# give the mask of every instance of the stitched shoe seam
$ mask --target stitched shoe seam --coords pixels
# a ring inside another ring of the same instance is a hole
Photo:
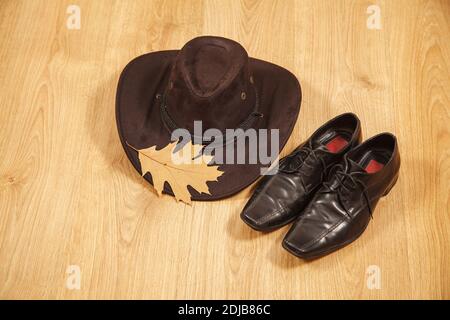
[[[344,219],[342,219],[338,221],[329,228],[320,234],[318,237],[311,240],[301,247],[300,250],[305,250],[309,248],[325,237],[334,230],[340,225],[347,220]]]
[[[276,211],[272,212],[268,215],[266,215],[257,220],[253,219],[251,219],[255,222],[263,223],[267,221],[268,219],[272,218],[277,215],[280,215],[280,213],[284,213],[287,211],[285,207],[281,204],[279,204],[281,208],[277,209]]]
[[[328,248],[315,252],[313,256],[321,255],[325,253],[329,253],[333,251],[337,248],[339,248],[338,249],[351,243],[361,236],[364,232],[368,226],[369,222],[368,222],[361,231],[357,235],[352,237],[348,239],[342,243],[335,244]],[[297,248],[294,245],[294,244],[286,240],[285,241],[285,242],[292,246],[294,246],[289,249],[299,254],[303,254],[305,252],[302,252]]]

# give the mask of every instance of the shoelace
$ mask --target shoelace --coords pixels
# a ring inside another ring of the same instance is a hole
[[[371,219],[373,219],[373,215],[372,210],[369,199],[367,195],[366,188],[363,182],[358,179],[354,175],[358,174],[358,172],[346,172],[341,164],[336,164],[336,170],[334,174],[337,180],[338,184],[337,188],[333,189],[330,184],[330,182],[324,182],[323,184],[326,188],[325,192],[331,192],[336,191],[338,199],[342,207],[345,209],[345,206],[343,205],[342,196],[341,190],[344,189],[346,191],[351,191],[359,185],[362,189],[362,193],[366,201]],[[345,185],[346,177],[352,182],[352,185],[349,187]],[[352,218],[349,213],[345,210],[349,218]]]
[[[292,155],[285,158],[286,160],[290,159],[294,159],[294,164],[293,166],[291,162],[287,166],[287,168],[279,169],[279,171],[287,173],[293,173],[298,172],[298,171],[302,166],[307,158],[311,155],[316,161],[320,162],[322,166],[323,171],[324,173],[327,167],[323,159],[319,157],[316,153],[316,150],[306,145],[297,151]],[[292,169],[289,167],[293,167]]]

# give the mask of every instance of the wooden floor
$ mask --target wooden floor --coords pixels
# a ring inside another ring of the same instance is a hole
[[[0,298],[281,298],[292,299],[315,298],[450,298],[450,1],[297,1],[291,0],[269,1],[113,1],[107,0],[29,1],[1,0],[0,8]],[[189,39],[204,34],[225,36],[239,41],[253,57],[271,61],[292,71],[300,80],[304,92],[299,120],[283,154],[291,150],[324,122],[335,115],[348,111],[356,112],[361,119],[365,138],[388,130],[398,136],[402,159],[401,176],[394,190],[379,203],[369,227],[359,240],[334,254],[309,263],[296,259],[280,247],[286,228],[265,235],[252,231],[241,222],[239,214],[250,194],[251,188],[222,201],[185,205],[168,196],[158,197],[135,171],[122,150],[116,129],[114,110],[116,85],[122,68],[135,56],[152,51],[180,48]],[[81,29],[73,30],[66,28],[69,4],[77,4],[81,10]],[[380,6],[381,29],[369,29],[367,9],[372,3]],[[80,290],[67,285],[71,265],[80,266]],[[366,272],[371,265],[379,266],[379,290],[367,285],[370,276]]]

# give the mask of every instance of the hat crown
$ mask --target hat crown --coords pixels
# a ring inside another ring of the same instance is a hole
[[[167,111],[178,126],[193,132],[194,121],[202,121],[203,129],[216,128],[222,131],[228,128],[237,128],[251,113],[254,109],[256,104],[256,92],[250,80],[250,73],[248,65],[248,55],[244,48],[235,41],[219,37],[206,36],[196,38],[190,41],[180,50],[172,67],[166,92]]]
[[[215,37],[199,37],[188,42],[181,50],[178,59],[178,65],[186,83],[195,95],[206,98],[222,91],[236,78],[246,65],[248,58],[247,52],[240,44],[234,41],[227,39]]]

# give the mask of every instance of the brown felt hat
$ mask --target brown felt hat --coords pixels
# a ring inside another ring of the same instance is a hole
[[[279,129],[279,145],[280,151],[289,138],[297,119],[300,108],[301,92],[297,78],[287,70],[274,64],[253,58],[249,58],[244,48],[237,42],[222,37],[205,36],[194,39],[185,44],[181,50],[174,50],[154,52],[137,57],[128,64],[121,74],[117,90],[116,103],[116,121],[121,142],[128,157],[138,172],[143,174],[137,150],[155,146],[158,150],[171,143],[171,132],[178,128],[184,128],[193,134],[194,121],[201,120],[203,131],[214,127],[224,133],[226,129]],[[217,169],[224,172],[217,180],[208,182],[209,194],[197,192],[194,188],[188,187],[192,200],[214,200],[229,196],[241,190],[256,180],[260,175],[261,163],[251,164],[222,164]],[[164,185],[164,193],[173,194],[170,186],[166,181]],[[152,184],[151,173],[144,173],[144,178]],[[244,148],[249,148],[247,141]]]

